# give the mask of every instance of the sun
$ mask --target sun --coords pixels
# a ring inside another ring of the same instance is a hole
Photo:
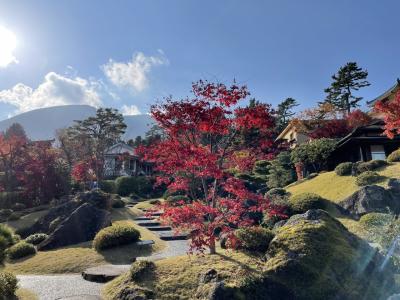
[[[17,44],[17,40],[15,34],[9,30],[4,27],[0,26],[0,67],[5,67],[12,63],[16,63],[18,62],[13,53],[16,48]]]

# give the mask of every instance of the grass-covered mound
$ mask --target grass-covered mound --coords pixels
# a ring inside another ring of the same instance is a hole
[[[333,171],[319,174],[317,177],[290,185],[285,188],[293,196],[303,193],[315,193],[328,200],[337,203],[349,196],[360,188],[356,183],[356,176],[339,176]],[[376,170],[379,175],[385,178],[381,181],[376,184],[378,185],[386,187],[389,178],[400,178],[400,163],[394,163]]]
[[[265,254],[266,261],[260,257],[234,251],[221,251],[219,255],[194,256],[190,257],[185,256],[158,261],[146,271],[146,276],[134,278],[128,273],[107,284],[103,292],[105,299],[119,299],[125,292],[136,292],[146,299],[204,299],[197,297],[202,276],[212,271],[217,273],[218,281],[223,282],[222,292],[226,292],[225,299],[262,299],[266,300],[283,299],[385,299],[394,292],[395,287],[392,270],[389,265],[381,272],[379,269],[384,258],[366,243],[351,233],[338,221],[322,210],[311,210],[304,214],[291,217],[287,223],[276,231],[276,235]]]

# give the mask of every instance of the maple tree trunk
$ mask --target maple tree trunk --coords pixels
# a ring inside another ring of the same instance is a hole
[[[216,249],[215,240],[213,239],[210,243],[209,247],[210,253],[211,255],[216,254]]]

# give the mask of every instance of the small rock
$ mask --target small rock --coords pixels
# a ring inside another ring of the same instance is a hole
[[[214,269],[210,269],[205,272],[205,273],[200,275],[199,282],[199,284],[205,284],[210,282],[214,282],[218,280],[217,279],[218,275],[216,270]]]
[[[122,300],[144,300],[153,299],[154,293],[153,291],[145,288],[139,287],[125,287],[119,294],[117,298],[117,299]]]

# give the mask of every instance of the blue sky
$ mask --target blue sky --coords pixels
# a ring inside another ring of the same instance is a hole
[[[127,113],[146,113],[151,103],[168,95],[179,97],[189,94],[191,81],[206,79],[229,83],[235,78],[238,83],[246,84],[256,99],[275,105],[287,97],[296,98],[301,104],[300,109],[309,108],[324,97],[323,89],[330,85],[330,76],[347,61],[356,61],[369,71],[370,86],[359,93],[367,100],[375,97],[393,85],[400,72],[398,24],[399,1],[305,1],[109,1],[0,1],[0,28],[13,32],[17,40],[10,62],[0,67],[0,119],[35,108],[63,104],[87,104],[117,107]]]

